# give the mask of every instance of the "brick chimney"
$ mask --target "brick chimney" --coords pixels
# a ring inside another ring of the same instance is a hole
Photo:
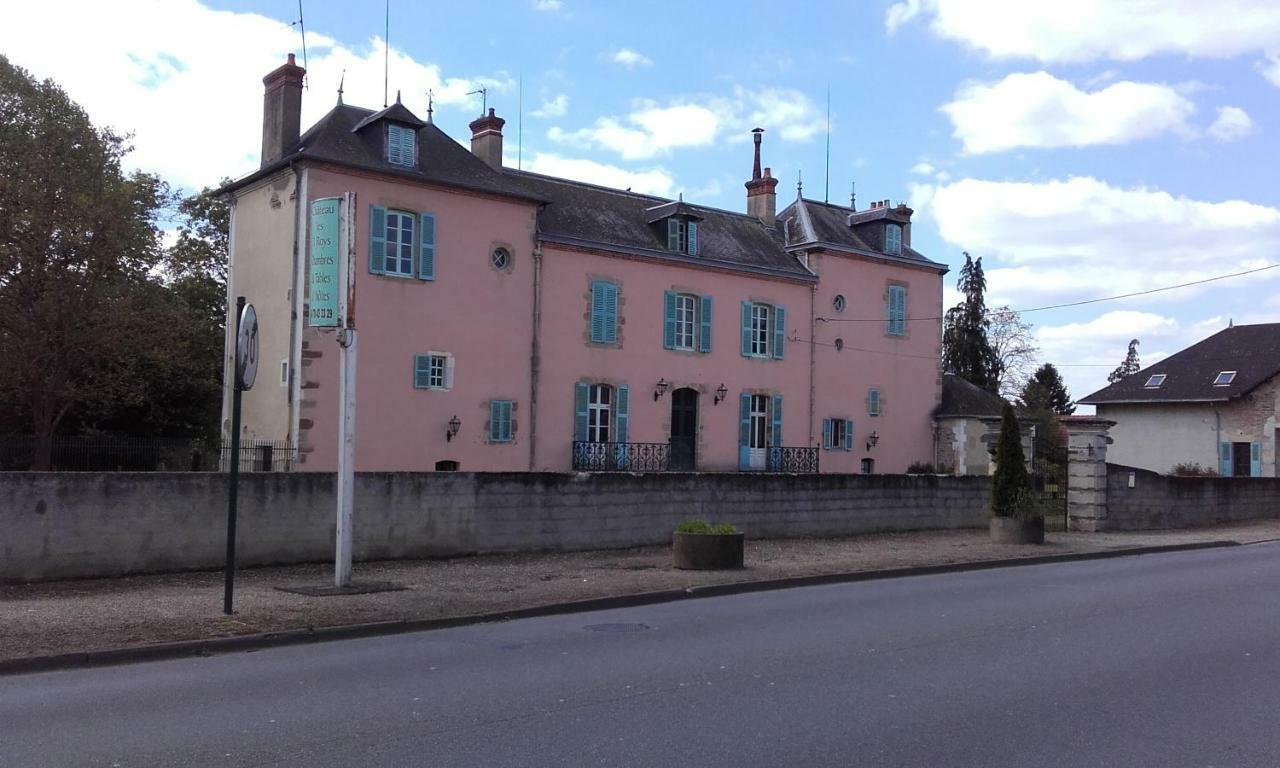
[[[295,142],[300,136],[300,117],[303,80],[306,70],[296,65],[294,54],[290,53],[286,62],[262,79],[265,87],[264,98],[263,127],[261,154],[261,166],[264,167],[283,156],[284,150]]]
[[[488,115],[483,115],[469,124],[472,131],[471,146],[472,153],[494,169],[502,169],[503,139],[502,128],[505,124],[505,120],[496,116],[494,108],[488,108]]]
[[[774,226],[776,219],[776,194],[775,189],[778,182],[771,174],[771,169],[767,167],[761,170],[761,146],[763,129],[757,128],[752,130],[754,143],[754,162],[751,180],[745,183],[747,194],[747,214],[759,219],[768,226]]]

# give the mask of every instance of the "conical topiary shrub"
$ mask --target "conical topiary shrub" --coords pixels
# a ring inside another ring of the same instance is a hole
[[[996,452],[996,466],[992,487],[991,512],[994,517],[1025,519],[1031,519],[1038,516],[1037,506],[1031,503],[1030,484],[1021,443],[1021,436],[1017,420],[1011,405],[1005,402]]]

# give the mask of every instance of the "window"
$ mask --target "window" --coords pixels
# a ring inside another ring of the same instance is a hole
[[[879,388],[871,388],[868,393],[867,403],[868,409],[868,414],[873,417],[877,417],[881,415],[881,396]]]
[[[1233,381],[1236,375],[1236,371],[1222,371],[1217,376],[1213,382],[1214,386],[1227,386],[1233,383]]]
[[[865,458],[861,460],[861,470],[862,474],[874,474],[875,470],[875,460],[871,458]]]
[[[507,400],[490,400],[489,441],[495,443],[512,442],[514,432],[512,415],[513,407],[513,401]]]
[[[752,306],[751,329],[752,334],[751,345],[751,354],[755,356],[767,357],[769,353],[769,324],[770,306],[757,304]]]
[[[610,441],[612,417],[612,402],[613,388],[605,384],[592,384],[589,391],[587,441],[595,443],[606,443]]]
[[[673,217],[668,219],[668,250],[684,253],[691,255],[697,255],[698,249],[698,224],[694,221]]]
[[[741,355],[748,357],[771,357],[775,359],[783,359],[784,353],[786,322],[786,311],[784,307],[748,301],[743,301],[742,306],[742,336]]]
[[[370,273],[434,280],[436,225],[435,216],[428,213],[413,213],[388,209],[376,205],[370,207]]]
[[[388,124],[387,143],[387,161],[392,164],[411,167],[415,164],[416,146],[416,132],[406,127]]]
[[[695,343],[696,311],[696,297],[690,295],[682,294],[676,297],[675,349],[693,350]]]
[[[1156,374],[1150,376],[1146,382],[1144,388],[1154,389],[1162,386],[1166,378],[1166,374]]]
[[[846,307],[846,298],[841,294],[837,294],[833,300],[833,307],[836,312],[843,312]]]
[[[435,463],[435,470],[442,472],[455,472],[459,470],[459,462],[455,460],[440,460]]]
[[[852,450],[853,430],[853,421],[841,418],[828,418],[823,420],[823,448],[831,450]]]
[[[901,225],[894,223],[887,223],[885,226],[885,252],[891,254],[900,255],[902,247],[902,229]]]
[[[906,335],[906,314],[907,290],[905,286],[899,285],[890,285],[888,291],[887,324],[887,333],[891,335],[900,336]]]
[[[285,387],[289,382],[289,363],[287,359],[285,360],[281,360],[280,367],[280,384]]]
[[[711,352],[711,342],[712,297],[666,291],[664,295],[664,321],[663,344],[664,349],[686,351]]]
[[[617,316],[618,288],[615,284],[604,281],[595,281],[591,283],[590,316],[590,341],[596,343],[613,344],[617,342]]]
[[[750,401],[750,431],[749,448],[757,450],[765,449],[769,445],[768,436],[768,417],[769,395],[752,395]]]
[[[418,389],[426,389],[447,390],[452,388],[454,364],[452,354],[431,352],[415,355],[414,376],[414,387]]]
[[[498,247],[493,249],[490,256],[491,264],[494,268],[500,271],[507,269],[511,263],[511,254],[506,248]]]

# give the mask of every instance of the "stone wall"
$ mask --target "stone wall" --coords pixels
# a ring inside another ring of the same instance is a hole
[[[835,536],[869,532],[984,527],[990,487],[988,478],[874,475],[457,473],[360,473],[355,480],[355,557],[360,560],[432,557],[491,552],[562,551],[627,547],[668,542],[674,525],[690,516],[737,524],[751,537]],[[225,545],[227,476],[213,473],[0,473],[0,581],[99,576],[221,567]],[[237,547],[241,566],[329,560],[333,552],[335,475],[328,473],[253,473],[241,475]]]
[[[1238,521],[1280,517],[1280,478],[1180,477],[1161,475],[1147,470],[1107,463],[1106,486],[1106,515],[1098,529],[1113,530],[1138,530],[1192,527]]]

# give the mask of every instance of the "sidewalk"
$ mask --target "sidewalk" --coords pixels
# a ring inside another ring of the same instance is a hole
[[[1178,531],[1097,534],[1049,533],[1044,547],[1001,546],[990,543],[984,530],[867,535],[847,538],[748,541],[745,571],[681,572],[671,568],[669,546],[564,554],[493,555],[429,561],[393,561],[356,564],[357,581],[390,581],[408,587],[402,591],[335,597],[310,597],[279,591],[275,587],[330,583],[331,564],[248,569],[237,573],[235,616],[222,615],[222,573],[205,572],[0,586],[0,662],[20,658],[290,630],[381,622],[459,617],[605,597],[721,584],[869,571],[1221,541],[1247,543],[1280,538],[1280,519]]]

